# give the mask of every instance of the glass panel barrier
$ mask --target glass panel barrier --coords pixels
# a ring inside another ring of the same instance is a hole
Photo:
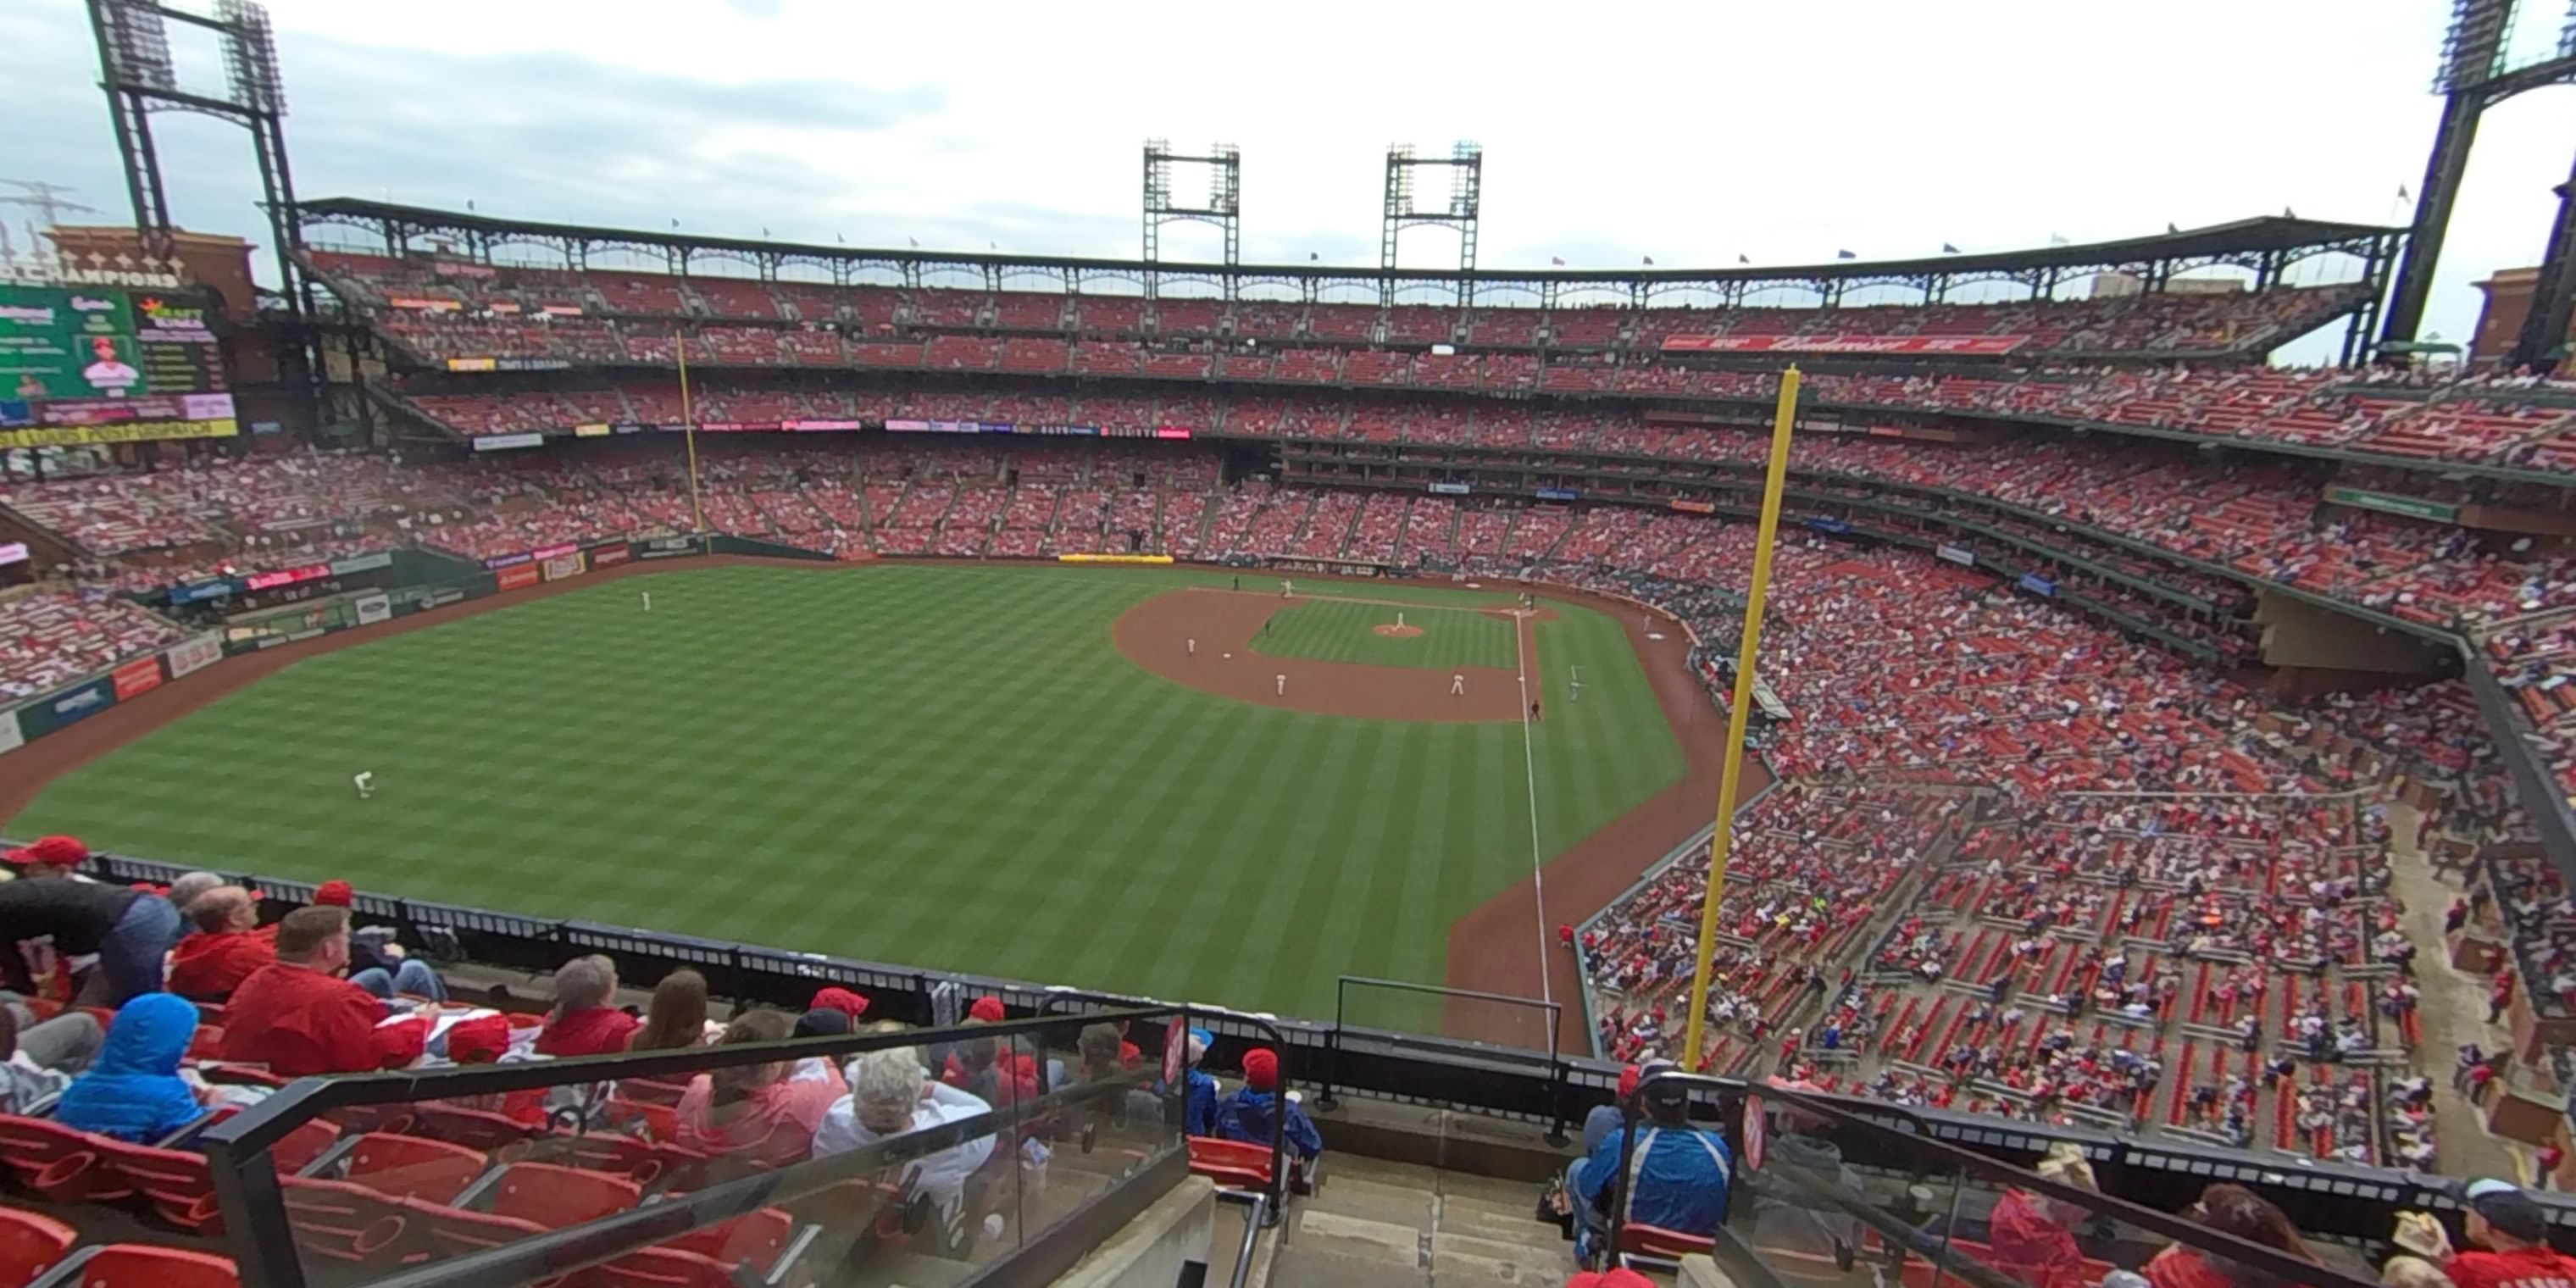
[[[2036,1172],[1933,1137],[1931,1126],[1902,1107],[1829,1101],[1792,1086],[1743,1084],[1666,1070],[1648,1073],[1585,1168],[1616,1167],[1609,1182],[1571,1187],[1600,1196],[1584,1246],[1598,1262],[1619,1261],[1653,1268],[1695,1251],[1725,1257],[1730,1244],[1746,1245],[1770,1276],[1799,1283],[1877,1288],[2095,1288],[2156,1265],[2155,1281],[2265,1283],[2270,1287],[2361,1288],[2377,1279],[2359,1246],[2298,1232],[2289,1216],[2248,1189],[2222,1181],[2206,1186],[2190,1210],[2171,1215],[2098,1192],[2092,1161],[2114,1155],[2117,1142],[2015,1124],[2013,1144],[2042,1155]]]
[[[549,1284],[579,1269],[582,1288],[656,1284],[967,1283],[1036,1248],[1089,1247],[1189,1169],[1179,1068],[1188,1012],[1172,1007],[1044,1016],[928,1031],[885,1025],[843,1036],[794,1038],[795,1018],[775,1010],[736,1017],[717,1046],[585,1059],[533,1059],[297,1082],[210,1131],[205,1142],[222,1215],[246,1282],[316,1287]],[[455,1051],[492,1038],[458,1026],[435,1042]]]

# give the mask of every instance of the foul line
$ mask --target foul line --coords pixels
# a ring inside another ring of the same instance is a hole
[[[1519,616],[1514,621],[1521,705],[1520,715],[1524,736],[1525,772],[1527,781],[1533,864],[1534,910],[1540,948],[1538,960],[1543,1002],[1553,1004],[1552,985],[1548,968],[1550,944],[1544,902],[1544,877],[1535,781],[1533,735],[1531,731],[1528,650],[1524,642],[1524,632],[1534,629],[1529,616]]]

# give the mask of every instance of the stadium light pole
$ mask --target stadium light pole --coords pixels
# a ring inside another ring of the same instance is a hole
[[[701,499],[697,449],[695,439],[696,426],[686,353],[687,332],[684,326],[676,330],[679,388],[688,471],[688,482],[694,528],[699,535],[707,532]]]
[[[1801,373],[1793,364],[1782,373],[1739,650],[1722,765],[1720,790],[1710,852],[1709,882],[1701,914],[1686,1026],[1684,1069],[1697,1072],[1703,1051],[1702,1040],[1717,928],[1731,848],[1732,818],[1741,784],[1741,767],[1761,632],[1790,451]]]

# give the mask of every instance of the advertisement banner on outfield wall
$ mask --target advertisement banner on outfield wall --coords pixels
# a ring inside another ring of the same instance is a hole
[[[169,675],[173,678],[183,677],[214,663],[223,657],[221,632],[208,632],[178,644],[165,652]]]
[[[606,568],[629,562],[633,558],[631,548],[623,543],[593,547],[585,553],[590,566],[594,569]]]
[[[483,564],[487,570],[497,570],[530,562],[533,557],[528,553],[523,552],[485,559]]]
[[[351,601],[357,625],[367,625],[389,620],[391,616],[391,601],[387,595],[380,592],[359,597]]]
[[[586,570],[582,555],[577,551],[546,559],[539,565],[546,581],[557,581],[579,575]]]
[[[164,680],[160,659],[156,655],[123,665],[110,674],[116,696],[120,702],[161,686]]]
[[[651,560],[698,554],[697,538],[674,536],[648,539],[635,554],[638,559]]]
[[[1973,567],[1977,563],[1974,553],[1959,547],[1944,544],[1936,546],[1935,554],[1938,558],[1962,566]]]
[[[111,707],[115,703],[113,680],[103,676],[72,688],[58,692],[20,709],[18,715],[23,734],[29,741],[42,737]]]
[[[20,729],[18,718],[13,715],[0,716],[0,754],[24,746],[25,739]]]
[[[390,567],[393,561],[391,552],[376,552],[333,561],[329,566],[330,574],[337,576],[343,576]]]
[[[540,573],[536,564],[524,563],[500,570],[497,575],[498,590],[507,591],[523,588],[537,584],[540,579]]]

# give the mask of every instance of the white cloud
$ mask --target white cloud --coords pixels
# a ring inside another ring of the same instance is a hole
[[[1124,256],[1136,252],[1137,146],[1147,136],[1244,148],[1247,259],[1373,262],[1384,146],[1402,140],[1441,154],[1455,137],[1480,140],[1487,153],[1482,263],[1533,268],[1560,254],[1576,267],[1823,260],[1845,246],[1868,258],[2124,236],[2279,211],[2371,222],[2403,217],[2394,193],[2417,187],[2439,104],[2425,92],[2449,6],[2433,0],[2175,0],[2150,8],[2010,0],[1937,7],[1906,0],[1837,0],[1798,6],[1595,4],[1567,10],[1371,4],[878,6],[807,0],[708,5],[687,0],[274,0],[300,188],[553,219],[683,225],[701,232],[898,244]],[[2558,89],[2506,106],[2490,119],[2453,227],[2428,329],[2465,337],[2479,303],[2469,280],[2538,258],[2576,125],[2576,91]],[[10,173],[79,185],[92,205],[123,206],[79,3],[49,0],[0,14],[0,43],[22,49],[19,112],[39,143]],[[189,221],[248,231],[249,153],[217,132],[188,130],[172,183]],[[1427,231],[1406,238],[1408,264],[1454,264],[1455,241]],[[1209,254],[1213,231],[1167,229],[1166,256]],[[778,109],[782,82],[806,87],[811,116]],[[650,97],[581,108],[565,95]]]

